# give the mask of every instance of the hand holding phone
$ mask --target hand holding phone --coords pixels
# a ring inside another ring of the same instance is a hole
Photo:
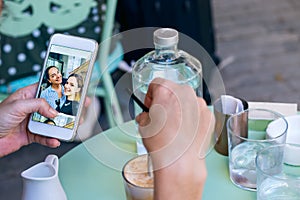
[[[38,113],[33,113],[29,120],[28,127],[30,131],[36,134],[52,137],[67,141],[72,140],[75,136],[80,119],[80,115],[84,105],[84,101],[93,67],[97,54],[98,45],[96,41],[90,39],[60,34],[55,34],[51,37],[38,88],[36,98],[44,98],[49,104],[49,105],[60,113],[54,118],[46,118]]]

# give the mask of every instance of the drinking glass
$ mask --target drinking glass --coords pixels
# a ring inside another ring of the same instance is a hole
[[[256,170],[255,159],[258,151],[272,145],[285,143],[288,125],[286,119],[280,114],[271,110],[263,109],[249,109],[231,116],[227,122],[228,143],[229,161],[229,172],[231,181],[237,186],[245,190],[256,191]],[[267,131],[268,125],[275,120],[283,120],[283,125],[274,130],[275,132],[272,137],[268,136]]]
[[[127,200],[153,200],[153,194],[154,190],[153,185],[153,175],[149,172],[148,163],[149,159],[147,154],[137,156],[130,160],[125,164],[123,168],[122,173]]]
[[[282,199],[287,200],[298,200],[300,197],[300,164],[299,160],[300,149],[300,145],[296,144],[280,144],[268,147],[258,152],[256,159],[257,175],[257,199],[260,200]]]

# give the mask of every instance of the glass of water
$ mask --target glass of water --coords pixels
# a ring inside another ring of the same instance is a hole
[[[230,178],[233,183],[240,188],[252,191],[256,191],[256,168],[255,159],[258,151],[272,145],[285,143],[288,124],[284,116],[276,112],[265,109],[249,109],[231,116],[227,122],[228,143],[229,161],[229,168]],[[267,133],[268,125],[275,120],[282,120],[282,125],[275,130],[272,130],[272,134],[270,137]]]
[[[300,145],[294,144],[281,144],[268,147],[259,152],[258,152],[256,160],[257,172],[257,200],[273,200],[277,199],[292,200],[298,200],[300,197],[300,161],[299,157],[300,151]]]

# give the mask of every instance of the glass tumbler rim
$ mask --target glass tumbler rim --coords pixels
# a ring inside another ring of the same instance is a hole
[[[288,127],[288,123],[285,117],[285,116],[280,113],[273,110],[261,108],[249,108],[247,109],[231,115],[228,119],[226,123],[226,127],[228,131],[228,135],[232,135],[240,139],[251,142],[256,142],[260,143],[271,142],[281,137],[285,134],[287,133]],[[273,138],[263,139],[261,140],[251,139],[238,135],[235,134],[230,125],[230,122],[234,117],[239,116],[246,112],[248,113],[251,111],[261,111],[268,112],[274,114],[278,116],[278,119],[282,119],[284,121],[285,127],[284,131],[282,131],[282,133]]]

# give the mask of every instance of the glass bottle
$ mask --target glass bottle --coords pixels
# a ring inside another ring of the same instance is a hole
[[[154,31],[153,38],[155,49],[145,55],[141,58],[134,64],[132,72],[133,90],[134,94],[143,102],[148,89],[149,85],[154,78],[159,77],[174,81],[175,82],[181,84],[187,84],[191,86],[195,91],[198,96],[202,97],[202,67],[201,63],[197,59],[186,52],[177,48],[178,43],[179,39],[179,35],[177,31],[173,29],[167,28],[161,28]],[[136,115],[143,111],[137,106],[135,104],[135,115]],[[138,152],[139,150],[139,145],[137,142],[138,146]]]
[[[202,65],[197,59],[186,52],[182,50],[178,50],[177,46],[179,39],[178,33],[176,30],[168,28],[160,28],[155,31],[153,35],[155,50],[148,53],[141,58],[134,64],[132,73],[133,85],[133,89],[135,94],[143,101],[149,85],[152,80],[157,77],[168,79],[180,84],[187,84],[191,86],[195,91],[198,96],[202,97]]]

